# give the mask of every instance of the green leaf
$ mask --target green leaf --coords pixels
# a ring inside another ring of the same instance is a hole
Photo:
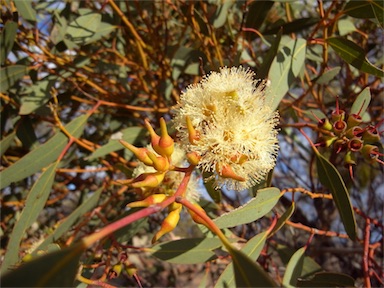
[[[329,188],[332,194],[334,201],[339,212],[346,231],[348,235],[352,240],[356,240],[356,230],[357,228],[354,214],[348,191],[344,182],[341,176],[333,164],[331,163],[323,156],[317,151],[315,151],[316,155],[318,173],[320,181],[325,187]]]
[[[53,233],[52,233],[34,250],[33,255],[35,255],[39,250],[43,250],[47,249],[48,245],[55,242],[66,232],[70,229],[75,222],[87,212],[93,208],[97,203],[104,188],[105,187],[101,187],[89,198],[85,200],[82,204],[57,226]]]
[[[98,31],[102,18],[101,14],[95,13],[91,13],[78,17],[67,26],[65,37],[66,39],[71,41],[76,44],[81,45],[85,45],[95,36]]]
[[[340,36],[344,36],[352,32],[356,31],[356,28],[352,20],[350,19],[340,19],[337,24]]]
[[[109,24],[110,23],[101,22],[96,32],[90,39],[86,41],[86,45],[87,44],[98,41],[99,40],[104,37],[105,37],[115,30],[117,27],[117,26]]]
[[[282,47],[276,56],[272,63],[269,73],[269,79],[271,83],[268,95],[266,100],[270,105],[272,109],[276,109],[278,106],[281,100],[289,90],[290,87],[298,76],[303,67],[305,58],[306,50],[306,41],[303,39],[298,39],[294,40],[291,40],[286,46]]]
[[[291,206],[290,206],[278,220],[276,224],[269,235],[269,237],[270,237],[276,233],[278,231],[285,225],[286,221],[290,219],[290,218],[293,214],[295,210],[295,202],[292,202]]]
[[[297,283],[297,287],[355,287],[355,281],[351,276],[344,274],[340,273],[324,272],[319,272],[309,279],[298,279]]]
[[[291,288],[296,286],[297,279],[301,276],[303,268],[306,247],[302,247],[294,253],[289,262],[286,268],[285,275],[284,273],[283,283],[284,287]]]
[[[292,33],[296,33],[305,29],[309,29],[309,27],[319,22],[318,18],[311,17],[309,18],[304,18],[296,19],[291,22],[285,23],[281,25],[279,24],[274,27],[263,32],[263,36],[264,35],[276,34],[281,28],[284,35]]]
[[[1,280],[3,287],[72,287],[78,270],[78,263],[81,255],[85,249],[84,245],[81,243],[68,248],[43,255],[23,264],[18,268],[3,275]]]
[[[0,84],[0,92],[3,93],[5,92],[11,87],[19,80],[23,78],[27,73],[27,66],[21,65],[11,65],[13,66],[8,66],[0,69],[0,79],[1,77]]]
[[[213,27],[218,28],[222,27],[225,23],[228,17],[228,9],[232,7],[233,3],[232,1],[224,1],[223,4],[219,5],[216,10],[215,13],[212,18],[213,20]]]
[[[27,88],[25,92],[26,96],[21,98],[21,106],[19,112],[20,115],[27,115],[33,112],[37,109],[46,104],[51,97],[51,89],[57,80],[57,77],[47,77],[47,79],[42,80]]]
[[[152,255],[160,259],[171,263],[186,264],[190,264],[203,263],[217,258],[213,250],[218,248],[222,245],[221,241],[217,238],[190,238],[188,239],[183,239],[161,243],[151,248],[152,252]]]
[[[314,109],[310,109],[304,112],[307,116],[313,120],[313,121],[318,122],[318,119],[324,119],[328,117],[320,110]]]
[[[321,75],[317,78],[312,81],[314,81],[319,84],[328,84],[334,77],[338,75],[341,69],[341,67],[335,67],[328,70]]]
[[[222,215],[214,220],[215,224],[220,228],[224,228],[233,227],[244,224],[252,222],[262,217],[270,211],[276,204],[280,197],[280,190],[274,187],[271,187],[258,190],[256,197],[250,200],[249,202],[242,206],[229,212]]]
[[[370,18],[374,18],[375,16],[374,12],[369,2],[367,1],[360,1],[352,0],[354,1],[349,1],[344,8],[344,13],[355,18],[366,19]]]
[[[39,171],[43,168],[46,167],[51,163],[56,160],[68,142],[68,138],[62,132],[58,132],[50,139],[46,143],[42,144],[30,152],[6,169],[0,172],[0,177],[2,181],[0,181],[0,189],[9,186],[12,182],[16,182],[25,178]],[[69,123],[65,127],[72,136],[79,137],[82,133],[85,125],[89,116],[90,115],[83,115],[77,118],[76,118]]]
[[[272,44],[269,48],[267,53],[263,58],[263,62],[257,72],[257,75],[259,79],[263,79],[267,78],[267,76],[271,67],[271,65],[277,54],[281,39],[282,34],[282,30],[280,29],[276,35],[276,37]]]
[[[278,287],[277,283],[260,267],[260,265],[253,261],[241,251],[233,249],[228,249],[230,254],[231,254],[235,277],[236,287]]]
[[[314,274],[315,273],[322,271],[322,270],[321,266],[314,261],[311,257],[305,256],[304,259],[303,268],[300,277],[307,277]],[[283,263],[283,264],[288,265],[289,262],[292,257],[296,252],[292,248],[284,246],[285,245],[279,245],[276,247],[272,247],[276,249]]]
[[[375,16],[381,27],[382,28],[384,28],[384,14],[383,1],[374,0],[370,0],[372,1],[369,1],[373,10]]]
[[[249,6],[245,24],[246,29],[247,28],[252,28],[256,30],[260,30],[259,29],[263,23],[267,16],[269,11],[272,7],[274,3],[273,1],[253,1]],[[246,37],[250,39],[254,39],[258,36],[255,33],[251,32],[246,32]]]
[[[371,95],[369,86],[364,89],[360,93],[356,98],[351,108],[350,113],[353,114],[358,114],[361,116],[364,114],[369,105],[371,100]]]
[[[108,143],[102,146],[97,149],[88,157],[87,156],[87,160],[91,160],[95,159],[99,157],[102,157],[112,152],[119,150],[124,149],[124,148],[118,140],[112,139],[108,141]],[[146,131],[146,130],[140,127],[130,127],[121,131],[122,135],[121,139],[131,144],[132,144],[139,138],[145,135]]]
[[[0,142],[0,156],[2,156],[6,151],[14,140],[16,135],[16,131],[13,131],[8,135],[3,138]]]
[[[360,46],[353,42],[347,39],[339,37],[334,37],[326,39],[330,45],[341,58],[349,64],[358,69],[364,72],[380,77],[384,77],[384,71],[378,68],[371,64],[365,56],[365,52]]]
[[[22,143],[23,144],[23,148],[29,150],[37,147],[38,143],[37,137],[36,137],[33,125],[31,124],[33,123],[29,117],[23,117],[18,125],[16,134],[18,138]]]
[[[241,250],[241,251],[251,259],[256,261],[260,254],[264,246],[266,239],[268,235],[266,231],[255,236],[248,241]],[[215,285],[215,288],[224,287],[235,287],[234,282],[233,263],[230,263],[225,269],[223,273],[220,276]]]
[[[3,271],[8,270],[13,265],[19,262],[19,251],[20,243],[25,233],[26,229],[30,227],[37,218],[44,207],[50,193],[51,189],[59,162],[55,162],[48,167],[41,175],[39,179],[37,180],[28,194],[25,202],[25,206],[21,213],[21,214],[13,229],[11,234],[2,266]]]
[[[23,19],[29,21],[36,22],[37,18],[36,17],[36,11],[33,9],[32,4],[35,1],[28,0],[25,0],[21,1],[15,1],[15,3],[17,10]]]
[[[1,34],[0,56],[0,62],[3,66],[7,58],[9,53],[12,49],[16,38],[18,26],[17,22],[11,21],[7,21],[4,26],[3,30]]]

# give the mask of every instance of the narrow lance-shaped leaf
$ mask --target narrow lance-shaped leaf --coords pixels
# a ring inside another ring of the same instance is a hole
[[[84,244],[80,242],[80,243],[65,249],[46,254],[47,255],[40,256],[28,262],[23,264],[18,268],[3,275],[2,276],[1,283],[3,287],[72,287],[74,283],[75,277],[78,270],[78,263],[81,255],[86,248]]]
[[[290,87],[294,82],[298,76],[304,64],[306,51],[306,41],[303,39],[296,39],[290,41],[287,45],[281,48],[279,52],[276,56],[272,63],[271,67],[269,71],[269,77],[268,77],[271,82],[270,88],[268,92],[266,101],[270,105],[272,109],[276,109],[278,106],[281,100],[289,90]]]
[[[0,173],[0,189],[7,187],[13,182],[16,182],[32,175],[56,160],[68,142],[68,137],[61,132],[60,131],[45,143],[41,145],[7,168]],[[79,137],[82,133],[86,122],[89,116],[87,115],[83,115],[69,122],[65,127],[72,136]]]
[[[258,190],[256,197],[254,198],[244,205],[227,213],[222,215],[214,220],[215,224],[220,228],[224,228],[233,227],[244,224],[252,222],[262,217],[270,211],[276,204],[280,197],[280,190],[274,187],[271,187]]]
[[[171,263],[186,264],[190,264],[203,263],[210,260],[217,258],[213,250],[218,248],[222,245],[221,241],[217,238],[191,238],[187,239],[182,239],[158,244],[151,248],[153,252],[152,255],[160,259]]]
[[[34,252],[34,255],[40,250],[46,249],[48,245],[58,240],[63,234],[67,232],[78,219],[96,205],[104,188],[105,187],[101,187],[89,198],[85,200],[83,204],[82,204],[74,211],[55,229],[53,233],[48,236],[37,248]]]
[[[27,66],[21,65],[11,65],[13,66],[8,66],[0,69],[0,74],[1,78],[0,83],[0,92],[3,93],[5,92],[11,87],[19,80],[23,78],[27,73]]]
[[[263,270],[261,266],[247,256],[241,251],[233,249],[228,249],[232,257],[233,264],[235,276],[236,287],[278,287],[277,283]]]
[[[7,57],[9,53],[12,49],[16,38],[18,25],[17,22],[11,21],[7,21],[4,26],[1,35],[1,40],[2,42],[0,46],[0,64],[4,64]]]
[[[298,278],[301,276],[303,268],[306,247],[302,247],[294,253],[290,260],[288,264],[284,275],[283,282],[284,287],[291,288],[296,287],[296,283]]]
[[[352,105],[350,113],[353,114],[358,114],[361,116],[364,114],[370,103],[371,99],[370,88],[368,87],[366,87],[357,97]]]
[[[334,37],[326,39],[328,43],[341,58],[349,64],[358,69],[364,72],[380,77],[384,77],[384,71],[376,67],[369,62],[365,55],[365,51],[361,47],[355,43],[347,39],[339,37]]]
[[[357,228],[354,214],[348,191],[343,180],[341,176],[337,170],[332,163],[331,163],[323,156],[318,152],[316,152],[317,160],[317,166],[320,182],[325,186],[330,189],[334,201],[339,212],[346,231],[348,235],[352,240],[356,240],[356,230]]]
[[[247,242],[241,250],[244,253],[251,259],[256,261],[260,254],[264,246],[266,239],[268,235],[265,231],[255,236]],[[228,287],[235,287],[235,281],[233,267],[233,263],[230,263],[225,269],[215,284],[215,288]],[[259,277],[259,275],[254,275],[254,277]],[[261,278],[265,277],[265,275],[262,275]]]
[[[34,184],[26,199],[25,206],[20,216],[13,229],[11,234],[2,266],[2,270],[5,271],[18,262],[19,249],[21,240],[24,236],[26,229],[30,227],[37,218],[44,207],[50,193],[57,167],[60,162],[55,162],[48,167],[41,175],[39,179]]]

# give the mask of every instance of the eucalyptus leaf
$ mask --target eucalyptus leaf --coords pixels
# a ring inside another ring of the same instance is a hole
[[[36,16],[36,12],[33,7],[32,5],[34,1],[30,0],[24,0],[22,1],[15,1],[15,4],[18,11],[22,18],[25,20],[33,22],[36,22],[37,18]]]
[[[234,249],[228,249],[230,254],[231,254],[235,277],[236,287],[278,287],[277,283],[265,272],[259,264],[252,260],[245,254],[241,251]]]
[[[37,218],[44,207],[50,193],[57,167],[60,162],[55,162],[48,167],[41,175],[39,179],[35,183],[29,193],[25,202],[25,206],[21,213],[21,214],[13,229],[10,237],[2,266],[2,271],[6,271],[13,265],[17,264],[19,261],[19,251],[20,243],[25,233],[26,229],[30,227]]]
[[[44,240],[35,250],[33,254],[35,255],[38,251],[47,249],[49,245],[57,241],[64,233],[68,232],[72,225],[76,223],[77,220],[94,207],[97,203],[104,188],[105,187],[101,187],[90,197],[87,199],[78,207],[66,218],[60,222],[60,223],[50,235],[46,238]]]
[[[382,29],[383,27],[384,29],[384,12],[383,1],[377,0],[371,0],[370,3],[373,10],[375,16],[378,22]]]
[[[340,37],[334,37],[326,39],[328,43],[341,58],[349,64],[358,69],[364,72],[380,77],[384,77],[384,71],[376,67],[369,62],[365,55],[365,51],[361,47],[355,43],[347,39]]]
[[[6,136],[0,141],[0,156],[4,155],[4,154],[9,147],[12,143],[14,140],[16,135],[16,131],[14,131],[12,132]]]
[[[325,187],[329,188],[332,194],[334,201],[339,212],[346,231],[348,235],[352,240],[356,240],[356,233],[357,227],[353,210],[351,202],[348,191],[344,182],[340,174],[337,170],[332,163],[331,163],[323,156],[318,152],[316,152],[316,160],[319,177],[320,181]]]
[[[371,88],[367,87],[363,90],[362,90],[355,100],[351,108],[350,113],[353,114],[357,114],[361,116],[364,114],[369,105],[371,101],[371,96],[370,89]]]
[[[271,66],[269,73],[269,79],[271,83],[270,87],[269,92],[266,96],[267,97],[266,101],[270,105],[272,109],[276,109],[278,106],[281,100],[289,90],[290,87],[294,82],[298,76],[303,67],[305,58],[306,46],[306,40],[298,38],[290,41],[287,45],[282,47],[276,56]]]
[[[311,278],[307,279],[298,279],[297,283],[297,287],[355,287],[355,281],[351,276],[344,274],[340,273],[328,272],[319,272],[312,276]]]
[[[284,287],[291,288],[296,287],[296,283],[297,279],[301,276],[303,268],[306,247],[302,247],[294,253],[289,262],[286,268],[286,270],[283,279],[283,283]]]
[[[203,263],[217,258],[213,250],[218,248],[222,245],[221,241],[217,238],[189,238],[187,239],[183,239],[161,243],[156,245],[151,248],[152,255],[160,259],[171,263],[186,264],[190,264]]]
[[[326,71],[321,75],[315,79],[314,80],[316,83],[321,84],[327,84],[333,79],[340,73],[341,67],[335,67]]]
[[[241,250],[245,254],[251,259],[256,261],[260,254],[263,248],[268,235],[265,231],[255,236],[248,241]],[[229,263],[215,284],[215,288],[226,287],[235,287],[235,280],[233,270],[233,263]]]
[[[78,244],[65,249],[49,253],[45,255],[37,257],[29,262],[26,262],[16,269],[2,275],[1,283],[3,287],[72,287],[74,283],[75,277],[78,270],[78,263],[80,258],[86,247],[81,243]]]
[[[5,24],[1,33],[0,57],[0,64],[4,64],[7,58],[9,53],[12,49],[16,38],[18,26],[18,23],[13,21],[7,21]]]
[[[258,190],[256,197],[250,200],[249,202],[242,206],[229,212],[222,215],[214,220],[215,224],[220,228],[224,228],[233,227],[244,224],[252,222],[262,217],[270,211],[274,207],[281,196],[280,190],[274,187],[271,187]]]
[[[293,214],[295,210],[295,202],[292,202],[291,206],[290,206],[278,220],[276,224],[270,233],[269,237],[273,236],[276,232],[277,232],[285,225],[286,221],[290,219],[290,218]]]
[[[369,1],[360,1],[352,0],[354,1],[349,1],[344,8],[343,13],[344,13],[355,18],[367,19],[368,18],[374,18],[375,16],[374,12]]]
[[[19,160],[7,168],[0,172],[0,177],[2,181],[0,181],[0,189],[3,189],[12,183],[23,179],[39,171],[43,168],[48,166],[51,163],[56,160],[68,142],[68,138],[62,132],[58,132],[50,139],[46,143],[42,144],[27,154]],[[79,137],[82,133],[89,115],[83,115],[76,118],[64,127],[74,137]]]
[[[11,87],[19,80],[23,78],[28,73],[28,69],[27,66],[21,65],[12,65],[0,69],[0,79],[1,77],[0,84],[0,92],[3,93],[5,92]]]

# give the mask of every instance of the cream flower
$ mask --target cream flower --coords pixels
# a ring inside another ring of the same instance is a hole
[[[187,152],[197,152],[201,157],[199,167],[204,171],[214,172],[215,183],[217,188],[225,186],[230,189],[241,190],[251,187],[263,180],[265,176],[275,165],[278,148],[277,133],[276,127],[278,120],[278,113],[273,111],[265,102],[266,82],[253,79],[254,73],[248,69],[234,67],[228,68],[224,67],[218,72],[213,72],[197,84],[189,86],[180,98],[180,106],[174,117],[174,124],[179,133],[181,143]],[[198,139],[190,144],[186,121],[188,116],[194,128],[199,135]]]
[[[176,191],[184,176],[184,173],[173,171],[168,171],[165,175],[164,179],[161,184],[157,187],[149,189],[150,188],[140,188],[145,196],[149,196],[146,194],[156,194],[154,193],[163,194],[169,196],[173,195]],[[185,197],[192,202],[196,202],[199,200],[200,196],[197,183],[198,183],[196,174],[192,174],[190,181],[188,185]],[[184,150],[177,143],[174,148],[174,152],[171,156],[171,164],[178,167],[185,167],[187,162]],[[144,173],[148,173],[157,172],[152,166],[148,166],[141,162],[139,162],[138,166],[134,170],[132,175],[134,178]],[[158,156],[158,155],[149,144],[146,148],[153,153]]]

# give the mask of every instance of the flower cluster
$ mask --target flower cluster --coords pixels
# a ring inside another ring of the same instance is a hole
[[[224,67],[218,72],[213,72],[197,84],[189,86],[180,98],[180,106],[175,112],[174,123],[179,135],[181,143],[189,154],[194,153],[199,160],[198,165],[202,170],[213,172],[216,188],[225,186],[229,189],[242,190],[251,187],[263,180],[268,172],[274,167],[278,149],[277,133],[278,113],[273,111],[265,102],[265,92],[267,88],[266,82],[254,79],[254,73],[241,67],[228,68]]]

